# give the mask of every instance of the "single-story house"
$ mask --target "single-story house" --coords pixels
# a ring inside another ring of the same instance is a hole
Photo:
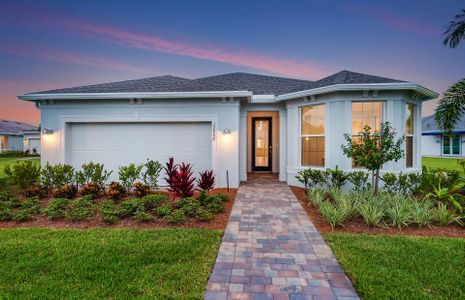
[[[37,127],[32,125],[24,123],[14,121],[4,120],[0,120],[0,152],[13,151],[24,151],[25,142],[24,137],[24,132],[35,132],[37,136],[38,132]],[[40,142],[40,134],[39,136],[39,144]]]
[[[29,153],[34,154],[40,154],[41,152],[41,137],[40,130],[34,130],[32,131],[24,131],[23,134],[24,151],[29,151]]]
[[[465,157],[464,147],[465,139],[465,116],[462,117],[455,128],[452,135],[444,133],[436,124],[434,114],[426,117],[422,118],[422,150],[421,152],[423,156],[436,157]]]
[[[42,129],[42,163],[66,163],[77,167],[89,161],[104,163],[108,169],[118,171],[118,166],[144,162],[147,158],[165,162],[171,155],[178,161],[193,163],[195,172],[211,168],[217,175],[218,187],[237,187],[241,181],[246,181],[249,172],[273,172],[279,174],[279,179],[298,186],[295,177],[298,171],[308,167],[353,170],[351,159],[344,156],[341,149],[345,133],[357,135],[365,123],[378,130],[382,121],[389,121],[401,137],[405,132],[407,157],[395,163],[386,164],[383,171],[395,172],[421,170],[421,105],[423,101],[438,97],[436,93],[418,84],[348,71],[342,71],[317,81],[312,81],[244,73],[233,73],[194,79],[164,76],[60,89],[21,95],[19,99],[35,102],[41,111]]]

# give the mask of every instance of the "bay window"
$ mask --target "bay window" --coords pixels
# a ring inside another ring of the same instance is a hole
[[[324,167],[325,159],[325,107],[324,103],[319,105],[303,106],[301,109],[301,166],[315,166]]]

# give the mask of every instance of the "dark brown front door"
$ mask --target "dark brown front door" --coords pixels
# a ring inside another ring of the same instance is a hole
[[[257,117],[252,119],[252,171],[272,171],[272,117]]]

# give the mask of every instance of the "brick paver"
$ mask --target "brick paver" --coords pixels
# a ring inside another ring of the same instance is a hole
[[[214,268],[208,283],[205,299],[317,299],[359,299],[351,283],[338,263],[329,247],[311,222],[300,204],[288,186],[270,175],[254,175],[251,180],[241,184],[223,239]]]

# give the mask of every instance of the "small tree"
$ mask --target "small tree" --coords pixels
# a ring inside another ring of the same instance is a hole
[[[372,172],[372,180],[374,188],[374,193],[377,193],[379,188],[379,171],[384,164],[391,161],[397,161],[405,155],[402,146],[403,142],[403,138],[396,139],[396,132],[391,126],[389,122],[381,123],[381,130],[373,132],[368,125],[364,126],[359,136],[355,139],[349,134],[344,135],[346,142],[346,144],[342,146],[343,153],[354,160],[355,165],[365,168]]]

